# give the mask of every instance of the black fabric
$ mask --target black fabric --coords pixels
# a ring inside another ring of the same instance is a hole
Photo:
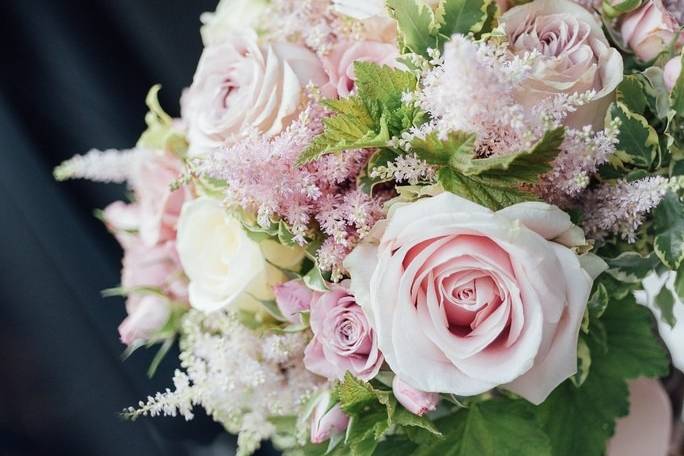
[[[1,0],[0,5],[0,62],[0,325],[0,455],[169,455],[210,454],[201,448],[221,435],[222,429],[201,414],[191,423],[171,418],[141,419],[132,424],[119,418],[118,411],[169,385],[177,353],[169,354],[152,381],[144,373],[155,352],[142,350],[123,363],[120,358],[123,348],[117,337],[117,326],[126,314],[121,299],[102,299],[100,290],[119,284],[120,249],[92,212],[123,196],[125,188],[85,182],[54,183],[51,174],[53,167],[76,153],[82,153],[91,148],[126,148],[133,145],[144,126],[144,97],[152,84],[162,83],[161,103],[170,113],[177,114],[181,89],[189,84],[201,50],[198,14],[214,8],[217,0]],[[224,435],[224,447],[232,446]]]

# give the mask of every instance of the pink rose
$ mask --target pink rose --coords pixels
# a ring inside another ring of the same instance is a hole
[[[176,249],[175,242],[170,241],[163,244],[149,247],[140,242],[131,243],[124,251],[122,275],[122,287],[126,290],[133,290],[141,288],[155,288],[175,299],[184,299],[187,295],[187,285]]]
[[[310,438],[311,442],[317,444],[328,440],[331,436],[345,432],[348,426],[349,418],[341,409],[339,405],[335,405],[329,409],[330,393],[325,393],[318,401],[314,409],[312,416],[311,431]]]
[[[322,59],[324,68],[329,77],[329,85],[333,93],[340,97],[346,97],[351,93],[355,86],[354,63],[358,61],[372,62],[377,64],[395,67],[398,64],[396,60],[399,56],[399,51],[395,45],[374,41],[341,41],[331,53]]]
[[[300,280],[292,280],[276,286],[275,285],[274,290],[276,304],[281,312],[290,322],[295,323],[300,321],[300,316],[301,312],[309,310],[312,300],[314,299],[315,293],[311,290]]]
[[[404,381],[417,390],[471,396],[502,386],[537,404],[542,402],[557,385],[576,372],[578,332],[593,282],[588,270],[600,271],[605,265],[594,255],[579,256],[556,240],[583,242],[583,236],[564,211],[544,203],[523,203],[495,212],[450,193],[393,208],[386,223],[376,226],[377,231],[385,230],[376,244],[370,238],[358,246],[343,263],[351,275],[351,290],[368,317],[378,339],[378,345],[391,369]]]
[[[510,50],[513,54],[523,56],[536,50],[543,56],[532,77],[527,78],[516,95],[518,102],[530,108],[538,104],[540,100],[562,94],[583,94],[594,90],[595,95],[592,101],[579,107],[566,118],[565,123],[577,129],[591,124],[595,129],[602,129],[606,112],[614,97],[615,90],[623,79],[623,62],[620,53],[610,45],[603,32],[600,21],[582,6],[567,0],[539,0],[510,8],[501,18],[508,36]]]
[[[310,82],[320,87],[326,84],[328,79],[317,56],[304,47],[288,43],[272,43],[260,46],[255,32],[247,30],[242,33],[231,35],[221,42],[207,46],[202,53],[192,84],[181,97],[182,115],[188,126],[188,137],[190,144],[190,155],[197,156],[233,140],[245,131],[252,130],[271,137],[283,130],[300,112],[305,96],[305,88]]]
[[[170,185],[181,175],[183,168],[182,162],[171,154],[139,149],[129,182],[134,192],[135,200],[132,204],[126,204],[121,201],[113,203],[105,209],[104,214],[105,221],[125,248],[125,244],[131,239],[129,231],[137,231],[139,237],[145,245],[149,246],[175,239],[177,222],[183,203],[191,197],[189,190],[184,186],[172,192]]]
[[[648,0],[639,8],[625,17],[621,26],[621,33],[624,41],[642,61],[651,61],[676,39],[680,26],[663,4],[661,0]],[[680,36],[678,44],[684,43],[684,37]]]
[[[401,380],[398,376],[395,376],[392,383],[393,394],[396,398],[407,410],[416,415],[421,416],[431,411],[435,410],[440,399],[439,394],[426,392],[417,390]]]
[[[665,84],[668,90],[672,91],[676,84],[680,76],[682,68],[682,56],[677,56],[668,61],[664,68],[664,78]]]
[[[163,327],[168,320],[171,313],[170,304],[167,299],[161,296],[151,294],[142,296],[133,296],[128,299],[127,304],[128,317],[120,324],[118,328],[121,340],[125,345],[130,345],[137,341],[144,341],[153,335]]]
[[[347,371],[366,381],[372,379],[378,372],[383,362],[383,357],[378,348],[377,337],[370,326],[364,313],[350,293],[341,286],[337,286],[332,290],[323,294],[311,303],[310,324],[314,336],[305,350],[304,364],[309,371],[331,379],[341,379]]]

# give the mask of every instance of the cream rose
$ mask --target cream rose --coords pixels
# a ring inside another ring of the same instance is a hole
[[[288,43],[272,43],[262,46],[258,46],[256,33],[251,30],[246,30],[238,34],[234,34],[217,44],[206,47],[200,59],[192,84],[184,93],[181,102],[183,118],[187,125],[191,156],[197,156],[233,140],[245,131],[252,130],[271,137],[284,129],[299,113],[305,100],[305,88],[310,82],[320,87],[327,83],[328,78],[315,54],[304,47]]]
[[[611,48],[596,17],[581,6],[568,0],[538,0],[508,10],[501,18],[508,36],[511,51],[515,54],[522,55],[531,51],[539,51],[543,57],[533,76],[522,85],[517,97],[523,105],[531,107],[538,103],[539,99],[559,94],[581,94],[594,90],[595,94],[593,101],[580,107],[566,118],[566,124],[573,127],[591,126],[602,130],[606,111],[613,99],[615,89],[623,79],[623,62],[620,53],[615,49]]]
[[[269,3],[269,0],[221,0],[217,6],[215,12],[205,12],[200,16],[200,20],[203,24],[200,30],[201,35],[205,46],[214,45],[219,43],[229,37],[233,32],[247,28],[256,28],[259,19],[265,11]]]
[[[229,305],[240,308],[257,309],[258,300],[274,299],[272,287],[285,281],[286,277],[268,262],[287,268],[293,268],[304,258],[301,249],[295,249],[283,246],[273,241],[266,241],[260,244],[249,238],[238,220],[228,214],[219,201],[205,196],[187,203],[183,207],[178,226],[177,250],[184,270],[190,281],[188,291],[190,305],[194,308],[207,312],[215,311]]]
[[[558,241],[574,244],[583,244],[583,234],[559,208],[542,203],[522,203],[494,212],[448,192],[437,196],[394,208],[386,221],[375,227],[382,234],[377,243],[364,242],[347,257],[344,264],[351,276],[351,289],[377,334],[379,347],[391,369],[404,381],[419,391],[474,395],[502,386],[537,404],[542,402],[557,385],[576,372],[578,332],[593,282],[589,269],[573,251]]]

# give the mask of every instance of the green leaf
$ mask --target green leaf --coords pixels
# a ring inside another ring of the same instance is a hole
[[[621,282],[635,283],[639,283],[651,272],[656,268],[659,263],[658,257],[654,254],[650,254],[646,257],[641,256],[638,252],[624,252],[617,257],[610,259],[606,258],[606,261],[610,268],[607,272]]]
[[[680,117],[684,117],[684,71],[682,71],[679,76],[671,93],[671,106],[674,112]],[[682,53],[681,59],[684,64],[684,53]]]
[[[315,265],[311,270],[302,277],[302,279],[307,286],[309,288],[316,291],[323,292],[328,291],[328,286],[327,282],[323,276],[321,270]]]
[[[436,424],[445,436],[443,440],[436,440],[423,444],[414,452],[412,456],[499,456],[503,455],[518,456],[551,456],[551,446],[548,436],[535,424],[533,407],[521,400],[497,399],[474,404],[451,415],[437,420]]]
[[[595,290],[592,294],[587,304],[587,309],[591,318],[595,318],[597,319],[601,317],[605,311],[608,305],[609,301],[609,297],[608,292],[604,284],[600,282],[596,284]]]
[[[674,306],[676,302],[675,298],[672,292],[668,287],[664,285],[656,296],[655,301],[656,306],[660,309],[661,313],[661,318],[668,324],[673,328],[676,323],[676,318],[674,314]]]
[[[411,142],[411,150],[415,152],[418,157],[430,164],[448,166],[451,160],[451,157],[455,155],[465,157],[473,158],[475,140],[476,138],[474,134],[461,132],[453,132],[449,133],[448,138],[443,141],[438,138],[436,132],[432,132],[424,138],[415,137]]]
[[[604,13],[607,17],[614,18],[625,14],[634,10],[640,6],[643,0],[620,0],[616,1],[612,0],[603,0],[602,7]]]
[[[564,382],[538,408],[538,420],[550,437],[554,456],[600,456],[604,454],[606,441],[613,434],[616,419],[627,414],[629,409],[627,380],[643,376],[654,377],[666,375],[668,370],[668,358],[653,333],[652,316],[649,310],[637,304],[632,294],[628,292],[622,300],[612,300],[600,321],[606,332],[606,350],[593,338],[586,339],[593,359],[588,377],[579,389],[570,382]]]
[[[417,79],[413,73],[385,66],[381,66],[370,62],[358,61],[354,63],[355,83],[358,88],[358,94],[362,100],[374,100],[380,103],[388,109],[394,110],[400,107],[402,103],[401,99],[404,92],[411,92],[416,89]]]
[[[533,148],[529,150],[482,159],[473,159],[472,154],[466,155],[463,150],[455,151],[451,158],[450,163],[452,167],[467,176],[485,176],[489,178],[499,179],[519,183],[535,183],[539,176],[551,170],[551,164],[560,151],[560,146],[563,141],[565,132],[564,128],[560,127],[546,132],[541,140],[537,142]]]
[[[431,48],[434,49],[438,47],[438,40],[436,32],[437,25],[433,11],[421,0],[386,0],[386,4],[389,9],[392,16],[397,22],[400,41],[403,48],[417,54],[421,55],[425,57],[429,57],[427,50]]]
[[[488,8],[492,0],[443,0],[440,6],[443,10],[442,23],[440,30],[440,34],[447,40],[454,34],[458,33],[466,35],[470,32],[480,32],[488,17]]]
[[[591,357],[591,352],[587,343],[583,337],[580,337],[577,350],[577,373],[570,378],[575,387],[581,387],[587,379],[590,369],[592,360]]]
[[[137,145],[142,148],[158,150],[167,150],[179,156],[186,152],[188,145],[184,135],[173,128],[173,120],[162,108],[158,100],[158,94],[162,85],[156,84],[148,92],[145,102],[149,110],[145,117],[147,128],[143,133],[139,139]]]
[[[654,248],[656,254],[663,264],[672,270],[677,270],[684,259],[684,208],[678,196],[672,192],[668,192],[657,208],[653,211],[655,236],[654,241]]]
[[[446,190],[494,210],[498,210],[514,204],[526,201],[535,200],[536,198],[533,194],[517,188],[510,183],[499,179],[476,176],[466,176],[458,173],[448,168],[443,168],[438,171],[438,181],[443,187]]]
[[[658,153],[659,145],[658,135],[654,128],[650,126],[647,120],[641,114],[633,113],[624,103],[616,102],[611,105],[609,112],[610,119],[619,119],[621,123],[619,131],[616,157],[621,161],[639,167],[646,168],[650,168]]]
[[[368,407],[378,401],[378,395],[376,391],[371,385],[356,378],[351,373],[347,372],[344,377],[343,381],[337,386],[336,391],[342,410],[351,415],[358,414],[362,412]]]

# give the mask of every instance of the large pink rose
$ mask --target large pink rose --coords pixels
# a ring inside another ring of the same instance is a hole
[[[341,41],[330,54],[323,58],[323,62],[324,68],[329,77],[329,85],[334,93],[340,97],[347,97],[355,87],[354,63],[358,61],[365,61],[388,66],[396,66],[399,55],[399,51],[395,45],[376,41]]]
[[[181,101],[183,118],[187,124],[191,155],[201,155],[211,149],[233,140],[240,134],[250,129],[269,136],[279,133],[300,113],[305,97],[305,88],[310,82],[320,87],[326,84],[328,79],[317,56],[304,47],[288,43],[271,43],[261,46],[257,43],[257,35],[250,29],[239,34],[235,34],[218,43],[206,47],[200,59],[191,87],[184,93]]]
[[[655,58],[677,38],[680,26],[677,21],[664,6],[661,0],[648,0],[641,7],[624,18],[621,27],[621,33],[624,41],[641,60],[649,61]],[[678,44],[684,43],[684,36],[680,36]]]
[[[584,243],[583,234],[559,208],[542,203],[523,203],[495,212],[452,194],[445,193],[393,209],[387,221],[376,226],[376,231],[384,231],[376,243],[369,240],[357,247],[344,262],[351,276],[351,290],[365,311],[378,338],[379,347],[391,369],[406,383],[420,391],[475,395],[501,385],[535,403],[541,403],[557,385],[576,372],[578,332],[593,280],[583,263],[600,270],[603,262],[594,256],[581,258],[559,241],[575,245]]]
[[[537,50],[542,56],[532,78],[526,80],[515,97],[526,107],[534,107],[540,99],[561,95],[583,94],[595,90],[595,96],[591,102],[579,107],[566,118],[566,125],[578,128],[591,125],[596,129],[603,129],[605,114],[614,97],[615,90],[623,78],[623,62],[620,53],[610,45],[597,18],[583,7],[568,0],[539,0],[511,8],[500,19],[505,27],[512,54],[523,56]]]
[[[170,185],[182,174],[183,166],[181,161],[171,154],[146,150],[139,150],[134,164],[129,183],[134,192],[135,200],[132,204],[126,204],[122,202],[116,202],[107,207],[104,212],[105,221],[125,248],[128,241],[131,237],[127,233],[135,230],[144,244],[148,246],[153,246],[176,238],[176,226],[183,203],[192,196],[186,186],[172,191]]]
[[[352,295],[343,286],[337,286],[332,290],[325,293],[311,303],[310,310],[310,323],[314,336],[305,351],[304,364],[309,371],[331,379],[341,379],[347,371],[366,381],[372,379],[378,372],[383,362],[383,357],[378,348],[377,338],[366,317]]]

